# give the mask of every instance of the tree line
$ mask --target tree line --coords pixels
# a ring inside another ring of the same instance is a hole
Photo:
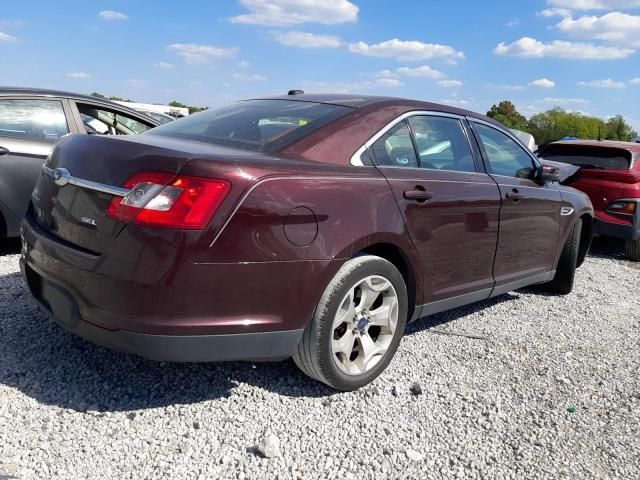
[[[532,116],[528,119],[518,111],[512,101],[502,101],[498,104],[492,106],[486,115],[511,128],[516,129],[532,134],[539,145],[559,140],[566,137],[576,137],[582,139],[590,139],[630,141],[638,135],[623,117],[619,115],[612,117],[606,121],[597,117],[585,115],[578,112],[570,112],[558,107],[553,108],[547,111]]]

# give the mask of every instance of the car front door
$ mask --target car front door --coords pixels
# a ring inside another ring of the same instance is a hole
[[[468,138],[468,132],[465,120],[460,117],[434,113],[416,114],[401,121],[370,145],[369,152],[375,163],[387,179],[399,206],[409,232],[421,258],[424,281],[424,297],[426,304],[422,310],[424,315],[488,297],[494,285],[492,271],[498,233],[500,194],[495,182],[480,167]]]
[[[555,269],[554,263],[558,249],[561,200],[558,184],[540,183],[534,179],[537,166],[533,156],[515,139],[500,129],[487,123],[470,120],[482,150],[487,169],[500,188],[502,199],[502,207],[500,213],[500,230],[494,268],[494,277],[496,281],[496,289],[502,286],[501,290],[516,288],[519,281],[526,281],[535,276],[544,281],[545,274]]]
[[[19,223],[26,212],[32,191],[45,160],[57,139],[71,131],[65,115],[65,99],[41,98],[8,98],[0,98],[0,204],[7,235],[14,236],[18,234]]]

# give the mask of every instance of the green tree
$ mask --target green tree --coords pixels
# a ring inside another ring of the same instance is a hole
[[[606,139],[612,140],[629,141],[634,138],[637,134],[632,128],[625,120],[622,116],[616,115],[608,120],[606,124]]]
[[[525,117],[518,112],[514,104],[510,101],[502,101],[497,105],[493,105],[486,115],[496,120],[508,127],[520,130],[526,130],[527,126],[527,121]]]
[[[103,95],[97,92],[93,92],[89,95],[92,96],[99,98],[105,99],[106,97]]]

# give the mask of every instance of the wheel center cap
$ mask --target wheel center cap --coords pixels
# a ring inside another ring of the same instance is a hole
[[[368,319],[363,315],[361,313],[357,319],[357,323],[356,326],[357,330],[363,333],[366,329],[369,323]]]

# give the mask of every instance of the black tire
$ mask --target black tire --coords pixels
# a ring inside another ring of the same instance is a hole
[[[628,259],[636,262],[640,262],[640,240],[627,240],[625,243],[625,253]]]
[[[564,295],[571,293],[573,289],[575,273],[577,266],[582,228],[582,221],[578,220],[574,225],[566,241],[558,263],[554,279],[542,286],[547,290]]]
[[[292,359],[303,373],[338,390],[351,391],[359,388],[371,382],[386,368],[396,351],[405,330],[408,312],[408,297],[404,279],[395,266],[386,260],[376,256],[366,255],[351,259],[342,266],[326,288],[320,300],[312,319],[306,327],[297,350]],[[360,281],[372,275],[379,275],[390,281],[396,292],[398,303],[398,319],[394,335],[388,348],[376,365],[361,375],[349,375],[340,370],[332,354],[331,345],[334,333],[332,328],[334,318],[342,301],[350,289]]]

